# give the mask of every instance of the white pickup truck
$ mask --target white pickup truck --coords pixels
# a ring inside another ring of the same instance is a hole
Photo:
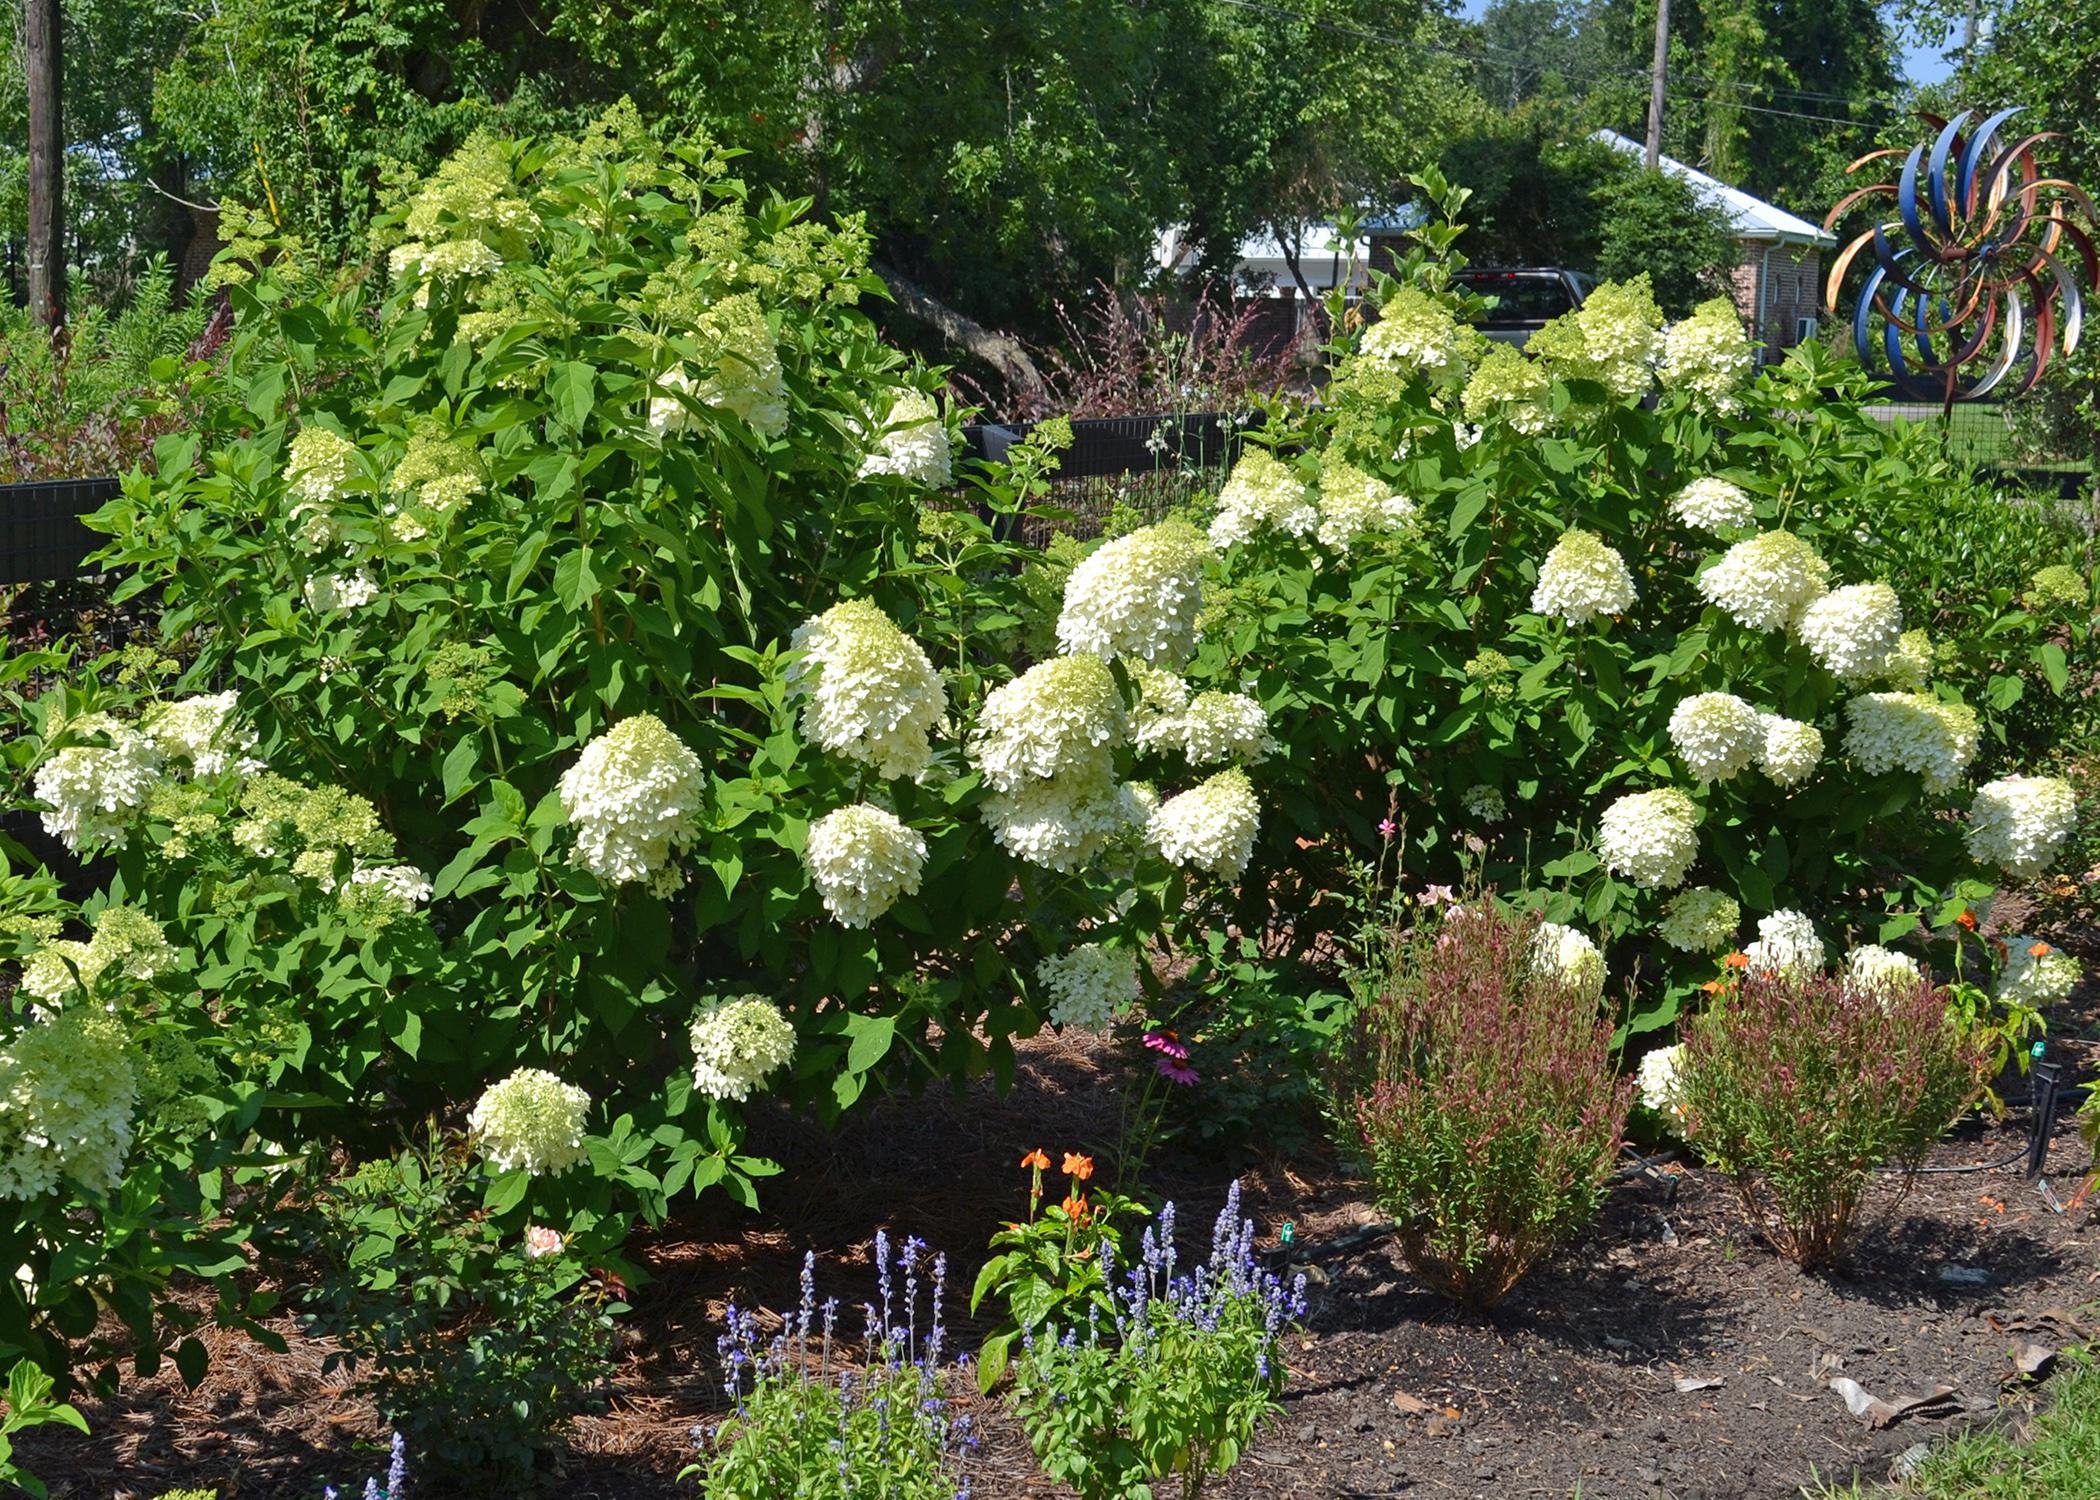
[[[1456,287],[1493,301],[1493,306],[1477,320],[1477,326],[1492,340],[1522,347],[1534,332],[1552,318],[1581,306],[1594,282],[1590,277],[1565,269],[1545,267],[1468,267],[1453,277]]]

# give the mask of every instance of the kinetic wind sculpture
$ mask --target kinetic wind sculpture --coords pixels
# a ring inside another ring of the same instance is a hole
[[[1900,177],[1851,192],[1832,209],[1823,226],[1828,230],[1856,204],[1878,195],[1894,199],[1896,215],[1854,238],[1835,259],[1827,281],[1826,304],[1835,318],[1840,287],[1862,252],[1871,250],[1871,265],[1859,289],[1852,321],[1861,363],[1874,367],[1874,314],[1880,314],[1879,336],[1894,385],[1908,398],[1945,404],[2022,396],[2040,379],[2057,347],[2068,357],[2081,340],[2084,310],[2080,284],[2064,261],[2066,246],[2076,249],[2086,286],[2100,285],[2092,228],[2100,226],[2093,202],[2079,187],[2063,179],[2042,176],[2033,149],[2059,132],[2039,132],[2000,147],[2000,131],[2021,109],[1992,113],[1970,136],[1962,134],[1974,111],[1948,119],[1920,114],[1940,132],[1931,142],[1873,152],[1850,164],[1849,173],[1882,159],[1903,158]],[[2086,228],[2073,220],[2072,209],[2081,211]]]

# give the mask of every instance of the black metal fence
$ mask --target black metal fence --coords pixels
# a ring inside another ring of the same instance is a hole
[[[1042,546],[1052,531],[1065,530],[1084,537],[1098,534],[1117,510],[1137,512],[1150,521],[1217,489],[1241,448],[1241,426],[1220,412],[1175,415],[1072,419],[1073,443],[1061,451],[1046,505],[1065,514],[1056,522],[1032,517],[1020,527],[1020,540]],[[986,463],[1004,462],[1013,446],[1029,437],[1037,423],[977,424],[963,429],[969,458]]]
[[[119,481],[109,477],[0,485],[0,585],[43,582],[73,577],[81,572],[87,557],[102,541],[79,520],[119,493]]]

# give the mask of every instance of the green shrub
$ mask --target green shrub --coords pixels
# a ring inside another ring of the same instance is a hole
[[[1983,1048],[1950,1020],[1946,993],[1918,974],[1871,983],[1831,978],[1802,967],[1752,963],[1716,1007],[1691,1019],[1675,1067],[1674,1090],[1687,1140],[1706,1160],[1735,1179],[1749,1214],[1780,1252],[1806,1269],[1828,1264],[1845,1254],[1856,1231],[1860,1202],[1877,1166],[1891,1162],[1910,1174],[1938,1138],[1979,1098],[1988,1065]]]
[[[1595,1214],[1614,1161],[1630,1101],[1630,1086],[1612,1074],[1608,1023],[1600,1020],[1597,1003],[1603,970],[1595,948],[1573,933],[1478,895],[1456,905],[1429,909],[1408,929],[1391,934],[1381,968],[1336,1053],[1338,1120],[1369,1170],[1379,1204],[1396,1222],[1402,1258],[1417,1278],[1469,1308],[1497,1304],[1529,1270]]]

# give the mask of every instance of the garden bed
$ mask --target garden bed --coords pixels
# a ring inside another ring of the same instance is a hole
[[[2015,1339],[2060,1345],[2078,1323],[2093,1333],[2097,1230],[2088,1212],[2055,1213],[2015,1170],[1922,1177],[1908,1200],[1878,1199],[1879,1222],[1844,1273],[1804,1277],[1755,1238],[1730,1187],[1710,1171],[1672,1167],[1619,1184],[1597,1226],[1525,1283],[1492,1319],[1467,1318],[1415,1286],[1381,1240],[1345,1246],[1377,1219],[1361,1184],[1324,1163],[1265,1162],[1242,1177],[1268,1248],[1287,1219],[1315,1268],[1307,1330],[1292,1338],[1285,1410],[1216,1493],[1225,1496],[1669,1494],[1676,1500],[1785,1496],[1811,1480],[1878,1479],[1908,1446],[1993,1417],[2005,1401]],[[720,1411],[714,1344],[725,1300],[791,1305],[802,1252],[817,1250],[820,1286],[851,1304],[873,1291],[864,1242],[877,1226],[922,1235],[954,1256],[949,1325],[968,1347],[990,1327],[960,1315],[981,1245],[1025,1199],[1024,1150],[1099,1143],[1117,1131],[1116,1053],[1094,1037],[1042,1038],[1027,1044],[1014,1092],[885,1102],[835,1136],[778,1116],[764,1123],[765,1146],[798,1165],[775,1183],[757,1220],[719,1209],[635,1246],[654,1279],[636,1290],[612,1409],[578,1424],[552,1491],[578,1500],[693,1495],[674,1478],[692,1452],[691,1428]],[[171,1370],[87,1411],[95,1436],[32,1433],[23,1449],[57,1496],[145,1500],[179,1484],[219,1487],[222,1500],[309,1500],[323,1477],[340,1484],[380,1466],[372,1412],[321,1368],[325,1347],[297,1339],[282,1357],[223,1335],[204,1386],[185,1392]],[[1036,1471],[1018,1431],[991,1403],[977,1403],[986,1439],[978,1497],[1059,1496]],[[1216,1211],[1229,1169],[1180,1158],[1168,1147],[1149,1175],[1198,1224]],[[1952,1384],[1949,1402],[1876,1431],[1851,1415],[1823,1378],[1838,1372],[1890,1401]],[[2003,1125],[1970,1124],[1934,1152],[1935,1166],[1995,1161],[2014,1152],[2026,1129],[2018,1107]],[[2066,1122],[2053,1142],[2049,1173],[2060,1195],[2073,1191],[2088,1156]],[[2055,1024],[2059,1040],[2088,1030],[2090,1007]],[[1721,1384],[1680,1392],[1679,1378]]]

